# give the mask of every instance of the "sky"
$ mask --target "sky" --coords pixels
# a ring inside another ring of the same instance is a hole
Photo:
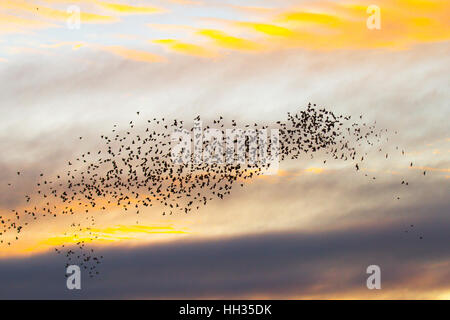
[[[60,216],[31,223],[11,246],[0,245],[0,298],[74,298],[165,299],[169,298],[384,299],[450,299],[450,200],[450,133],[448,123],[450,115],[450,5],[448,1],[397,0],[357,1],[233,0],[134,0],[123,1],[53,0],[1,0],[0,5],[0,208],[2,217],[12,216],[11,209],[25,208],[24,194],[33,193],[41,172],[52,175],[65,169],[67,161],[101,145],[100,135],[135,120],[137,127],[152,117],[191,119],[200,114],[206,119],[221,116],[251,123],[283,119],[287,112],[298,112],[312,102],[340,114],[347,114],[395,132],[380,148],[391,154],[388,160],[376,150],[370,150],[363,171],[377,176],[376,182],[369,181],[346,163],[306,158],[281,164],[277,175],[256,178],[221,202],[216,200],[188,215],[161,216],[161,208],[150,208],[141,214],[138,226],[134,215],[123,215],[117,207],[96,215],[98,240],[89,244],[104,256],[98,278],[82,278],[82,290],[66,290],[64,258],[54,253],[54,246],[72,246],[78,241],[71,226],[75,218],[82,224],[85,218]],[[366,289],[366,267],[374,264],[382,268],[382,290]],[[370,28],[371,5],[379,7],[380,28]],[[397,183],[406,177],[411,186],[406,190]],[[395,152],[396,145],[405,150],[405,156]]]

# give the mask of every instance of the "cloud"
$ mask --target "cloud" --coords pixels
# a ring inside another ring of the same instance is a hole
[[[96,1],[95,3],[105,9],[121,14],[150,14],[161,13],[166,12],[166,10],[161,8],[146,6],[137,6],[125,4],[113,3],[106,2],[100,1]]]
[[[187,231],[175,229],[174,226],[170,225],[154,225],[150,226],[144,225],[119,225],[107,227],[89,227],[83,228],[70,232],[64,232],[64,234],[55,234],[45,239],[40,240],[36,246],[28,247],[24,252],[36,254],[38,252],[47,251],[61,245],[69,246],[80,242],[87,243],[93,242],[106,244],[107,243],[128,240],[137,240],[151,234],[186,234]]]
[[[350,297],[356,294],[370,298],[433,298],[450,290],[449,274],[450,256],[447,245],[450,240],[450,219],[444,214],[449,211],[448,203],[429,207],[428,219],[420,222],[420,234],[426,235],[421,241],[413,227],[409,233],[404,233],[402,225],[387,225],[379,223],[336,230],[323,230],[319,232],[296,232],[268,233],[218,239],[201,239],[138,247],[115,248],[98,252],[105,257],[99,278],[93,280],[82,278],[82,291],[72,292],[66,289],[62,257],[50,254],[18,259],[3,259],[0,265],[0,278],[2,285],[0,295],[1,299],[22,298],[153,298],[240,298],[246,297],[285,298],[318,296],[324,298]],[[382,290],[369,292],[365,286],[367,276],[366,267],[373,264],[380,265],[382,272]]]
[[[260,23],[242,22],[236,22],[235,25],[240,27],[244,27],[253,29],[256,31],[272,36],[281,36],[286,37],[292,35],[293,32],[290,29],[271,24]]]
[[[162,45],[170,50],[175,52],[193,56],[208,58],[212,58],[218,56],[217,52],[211,50],[199,45],[187,43],[172,39],[163,39],[159,40],[153,40],[150,42]]]
[[[220,48],[242,51],[254,51],[260,49],[260,45],[258,43],[242,38],[229,35],[224,32],[218,30],[208,29],[203,29],[196,32],[196,34],[207,38],[213,41],[214,44]]]
[[[63,41],[65,42],[60,42],[49,44],[42,44],[41,47],[44,48],[49,48],[53,49],[54,48],[58,48],[66,46],[71,46],[73,50],[76,50],[84,46],[86,46],[86,43],[81,42],[69,41]]]
[[[253,21],[216,19],[226,26],[220,31],[225,32],[231,28],[239,28],[252,31],[257,35],[251,39],[259,45],[260,50],[278,50],[286,48],[302,48],[316,50],[356,49],[387,49],[402,50],[418,43],[449,41],[450,37],[448,20],[443,17],[443,12],[449,12],[450,8],[447,2],[439,1],[420,2],[408,1],[398,1],[394,3],[390,1],[383,1],[376,3],[381,9],[381,30],[370,30],[366,25],[366,20],[370,17],[366,10],[372,3],[368,1],[356,4],[350,4],[335,2],[315,2],[307,1],[287,8],[276,8],[270,16],[266,11],[259,8],[251,9]],[[252,8],[242,8],[244,12]]]
[[[45,28],[56,27],[56,25],[46,22],[28,18],[24,18],[20,17],[10,14],[0,13],[0,33],[22,33],[31,30]]]
[[[146,51],[131,49],[121,46],[99,46],[98,48],[104,51],[120,56],[120,57],[134,61],[152,63],[158,62],[162,62],[166,61],[166,58]]]
[[[193,0],[165,0],[168,2],[177,4],[186,5],[201,5],[205,3],[203,1]]]
[[[102,278],[86,283],[82,293],[66,292],[64,284],[64,259],[31,251],[27,257],[13,258],[13,253],[26,245],[48,241],[48,245],[68,241],[62,235],[73,220],[80,222],[85,218],[45,220],[29,226],[15,248],[2,248],[0,296],[5,297],[315,297],[438,297],[449,291],[448,222],[448,153],[433,154],[427,143],[448,137],[449,99],[447,67],[449,63],[448,46],[448,2],[381,1],[382,30],[370,31],[365,27],[366,7],[326,2],[303,2],[299,6],[288,0],[274,10],[247,7],[238,14],[194,22],[193,16],[215,14],[200,7],[189,8],[187,16],[162,16],[180,24],[161,24],[158,15],[152,16],[152,29],[113,45],[109,36],[137,31],[127,21],[145,24],[148,17],[118,18],[121,13],[137,13],[141,10],[129,6],[102,8],[87,0],[70,2],[83,4],[82,19],[96,23],[121,21],[108,27],[106,37],[97,26],[91,25],[79,32],[68,33],[55,27],[67,18],[63,0],[48,0],[49,6],[33,6],[30,1],[0,1],[0,31],[10,49],[7,63],[0,63],[1,128],[0,191],[1,215],[9,216],[12,208],[23,207],[25,194],[33,192],[39,172],[52,175],[65,169],[66,160],[99,146],[98,136],[110,130],[112,124],[127,125],[138,109],[145,118],[159,117],[191,119],[199,113],[204,118],[220,115],[243,122],[270,122],[313,102],[339,113],[350,114],[389,129],[390,141],[383,144],[383,150],[400,146],[405,148],[407,156],[379,160],[374,149],[364,173],[377,174],[377,183],[371,183],[344,163],[322,165],[322,160],[307,158],[285,164],[279,176],[255,181],[222,202],[213,202],[197,214],[177,217],[173,230],[179,231],[187,225],[193,233],[157,239],[147,232],[139,232],[139,248],[127,241],[135,219],[112,211],[98,219],[98,232],[111,239],[117,231],[121,240],[102,248],[106,258]],[[379,262],[383,271],[383,291],[369,294],[364,286],[366,265]],[[154,43],[175,54],[163,58],[161,48],[153,45],[152,52],[142,49],[150,37],[147,32],[157,32]],[[161,212],[156,208],[146,213],[141,225],[153,226]],[[9,32],[30,32],[52,27],[52,31],[10,38]],[[417,170],[408,170],[410,158],[420,170],[430,168],[425,177]],[[82,42],[87,50],[50,50],[66,46],[77,48]],[[193,59],[187,56],[214,57],[216,52],[224,56],[220,59]],[[400,180],[409,178],[409,189],[401,189]],[[403,230],[411,224],[416,226],[407,233]],[[76,141],[81,132],[85,139]],[[15,174],[20,170],[22,181]]]
[[[0,7],[7,10],[11,10],[19,14],[30,14],[34,17],[66,22],[71,16],[73,14],[65,11],[35,4],[31,4],[28,2],[19,0],[10,1],[12,0],[5,0],[0,3]],[[86,12],[80,11],[80,18],[82,23],[107,23],[116,22],[119,20],[117,18],[110,16],[106,16],[93,13]]]
[[[23,195],[33,190],[35,180],[40,171],[52,174],[64,169],[68,159],[97,146],[99,134],[110,130],[112,124],[127,124],[139,109],[143,117],[163,116],[190,119],[197,114],[210,118],[219,114],[241,121],[274,121],[312,101],[338,112],[349,113],[356,117],[363,113],[365,122],[377,120],[378,126],[399,130],[399,135],[392,137],[409,151],[413,151],[436,139],[448,136],[446,78],[441,67],[447,64],[446,45],[417,46],[409,51],[387,53],[342,51],[338,52],[306,52],[302,50],[282,51],[250,56],[236,51],[218,62],[210,59],[190,59],[180,55],[171,55],[171,63],[146,63],[124,58],[120,55],[106,54],[100,50],[67,50],[65,55],[56,60],[52,57],[40,56],[35,59],[20,57],[3,66],[1,82],[5,84],[0,94],[4,116],[0,132],[2,149],[9,151],[2,155],[2,181],[10,181],[19,167],[31,175],[12,191],[2,186],[2,203],[8,210],[23,201]],[[294,226],[305,229],[337,228],[358,223],[391,222],[405,215],[405,224],[422,215],[426,216],[430,205],[436,201],[432,193],[445,199],[449,179],[436,183],[437,171],[429,172],[425,180],[410,181],[412,189],[395,207],[393,197],[401,186],[394,181],[370,184],[351,169],[340,172],[326,170],[326,174],[317,175],[308,173],[291,180],[281,179],[272,185],[256,182],[235,193],[223,202],[213,203],[197,215],[178,218],[193,223],[193,233],[214,238],[226,235],[242,238],[245,234],[257,232],[272,233]],[[56,234],[67,231],[68,221],[50,220],[27,229],[34,240],[39,239],[43,230]],[[390,158],[376,170],[387,169],[420,176],[420,172],[406,169],[409,164],[407,158],[394,161]],[[448,169],[448,162],[437,165],[435,158],[414,156],[414,165]],[[300,168],[322,168],[321,161],[307,158],[295,164],[294,173]],[[122,216],[110,215],[111,221],[100,222],[102,227],[118,224],[128,225],[134,222],[122,223]],[[432,260],[410,271],[419,278],[421,266],[431,271]],[[318,275],[314,283],[329,283],[327,270]],[[301,290],[300,295],[327,294],[325,289],[319,292]],[[53,269],[43,269],[62,275],[62,263]],[[156,209],[145,215],[152,219],[161,215]],[[287,286],[286,290],[280,289],[280,295],[294,295]],[[211,291],[212,295],[230,295],[225,291]],[[168,296],[170,291],[166,287],[163,293],[150,296]],[[257,289],[245,291],[250,297],[257,294]],[[75,141],[80,131],[85,138],[82,142]],[[129,290],[131,296],[140,296],[139,292]],[[432,284],[440,277],[431,275]],[[362,272],[359,264],[357,270],[349,272]],[[394,140],[387,145],[395,147]],[[402,171],[396,165],[406,167]],[[56,286],[61,284],[58,277]]]
[[[295,11],[291,11],[289,12],[285,12],[281,14],[278,18],[280,21],[288,24],[291,23],[293,24],[298,23],[304,24],[307,23],[323,25],[334,26],[339,26],[340,19],[335,15],[328,14],[322,13],[309,12]]]

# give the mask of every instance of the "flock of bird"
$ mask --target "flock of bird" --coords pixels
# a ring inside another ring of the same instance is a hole
[[[145,127],[130,121],[126,129],[120,130],[115,124],[110,133],[101,135],[103,147],[95,151],[87,151],[74,160],[68,161],[66,171],[48,178],[42,172],[36,185],[37,189],[34,195],[24,195],[29,207],[21,210],[12,209],[12,215],[0,216],[0,242],[5,245],[11,245],[11,241],[2,240],[7,232],[16,232],[16,241],[27,225],[40,218],[64,215],[84,215],[89,226],[85,227],[79,221],[70,225],[80,234],[87,232],[90,241],[99,237],[91,229],[95,224],[95,215],[118,208],[125,212],[132,212],[137,216],[149,212],[148,208],[153,207],[164,215],[185,214],[198,209],[214,199],[223,199],[230,194],[234,186],[244,187],[245,181],[263,174],[271,165],[263,161],[251,163],[232,155],[233,161],[213,161],[229,157],[230,148],[219,148],[223,141],[202,139],[201,148],[214,150],[214,158],[205,158],[198,162],[194,153],[186,153],[188,158],[183,161],[174,161],[172,149],[177,141],[173,139],[173,132],[188,132],[192,135],[189,143],[194,142],[197,134],[191,122],[153,118],[145,121]],[[204,129],[217,129],[225,136],[227,129],[236,129],[233,145],[243,138],[244,155],[248,158],[256,151],[252,137],[244,134],[245,130],[278,129],[279,137],[277,141],[271,141],[263,146],[269,154],[282,160],[296,160],[306,156],[313,158],[318,151],[324,152],[331,159],[353,162],[354,170],[359,171],[367,153],[359,150],[363,145],[373,147],[384,139],[388,139],[386,129],[377,130],[376,123],[369,125],[362,121],[353,123],[350,116],[337,115],[331,111],[309,104],[307,108],[296,113],[287,113],[287,119],[268,124],[238,124],[234,119],[227,124],[222,116],[208,122]],[[86,239],[80,239],[76,246],[64,245],[54,250],[67,256],[67,265],[77,262],[88,271],[91,277],[98,274],[97,265],[101,263],[103,256],[97,256],[94,250],[87,247]],[[280,145],[278,149],[270,148],[276,143]],[[404,180],[400,184],[408,186],[408,182]],[[200,121],[200,115],[193,120]]]

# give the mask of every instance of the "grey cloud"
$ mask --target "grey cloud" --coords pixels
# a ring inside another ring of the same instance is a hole
[[[0,260],[0,298],[156,298],[190,298],[264,296],[304,296],[319,294],[331,297],[336,294],[365,289],[367,265],[375,264],[381,266],[383,293],[400,289],[409,290],[409,298],[416,298],[414,294],[422,289],[440,289],[449,287],[450,239],[450,219],[447,214],[450,210],[449,203],[438,203],[426,209],[426,218],[411,220],[416,229],[411,228],[409,233],[404,232],[405,225],[376,224],[361,226],[355,226],[333,231],[268,233],[218,239],[202,239],[153,245],[145,247],[121,247],[100,251],[105,257],[100,276],[96,279],[83,278],[81,292],[65,290],[64,259],[56,254],[48,254],[25,258]],[[426,284],[421,282],[421,278],[427,278]],[[421,241],[419,235],[424,237]]]

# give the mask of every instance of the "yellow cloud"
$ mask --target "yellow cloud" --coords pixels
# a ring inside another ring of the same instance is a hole
[[[276,20],[282,23],[301,24],[308,24],[306,23],[315,24],[319,24],[333,26],[337,26],[341,20],[336,16],[330,14],[309,12],[302,12],[294,11],[292,12],[286,12],[280,15]]]
[[[176,229],[172,224],[167,225],[120,225],[102,228],[85,228],[81,230],[68,232],[62,232],[56,235],[48,232],[43,233],[35,232],[31,238],[28,238],[22,242],[6,248],[0,253],[0,257],[8,257],[32,254],[36,254],[50,250],[55,247],[63,245],[67,247],[83,243],[91,243],[97,245],[107,245],[113,243],[130,240],[143,241],[148,240],[150,235],[178,235],[189,234],[187,230]],[[157,239],[152,237],[152,240]]]
[[[119,226],[100,228],[86,228],[81,231],[63,234],[47,238],[40,241],[39,245],[55,246],[75,244],[82,241],[87,242],[112,242],[124,240],[136,239],[144,235],[153,234],[184,234],[188,232],[175,229],[172,225],[162,226],[145,226],[133,225],[129,226],[125,225],[119,225]]]
[[[203,29],[198,31],[197,30],[197,34],[210,39],[213,40],[214,44],[219,47],[233,50],[244,51],[252,51],[256,50],[261,49],[261,45],[253,41],[249,40],[228,35],[224,32],[218,30],[210,29]]]
[[[160,44],[172,51],[189,55],[201,57],[205,57],[209,58],[217,56],[217,53],[213,51],[198,45],[187,43],[172,39],[163,39],[159,40],[154,40],[150,42]]]
[[[95,3],[100,6],[105,9],[106,9],[122,14],[152,14],[165,12],[167,10],[161,8],[145,6],[134,6],[125,4],[111,3],[99,1]]]
[[[289,29],[284,27],[277,26],[277,25],[261,23],[243,22],[236,22],[235,25],[237,26],[250,28],[262,33],[273,36],[288,36],[292,35],[292,30]]]

